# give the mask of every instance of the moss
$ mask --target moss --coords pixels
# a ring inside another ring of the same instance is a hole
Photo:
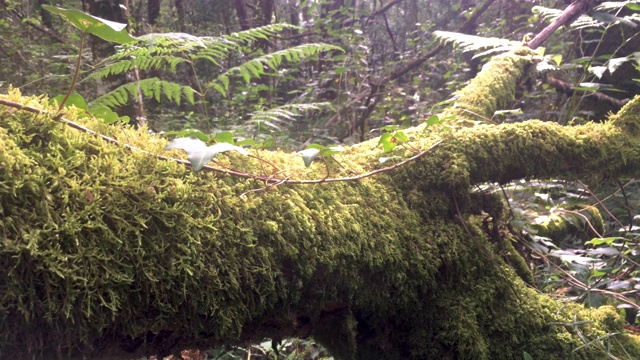
[[[512,236],[505,234],[502,239],[502,247],[499,254],[504,259],[507,264],[511,266],[519,277],[529,285],[534,285],[534,278],[533,273],[524,259],[520,254],[515,248],[512,243],[516,241]]]
[[[452,107],[446,110],[443,115],[444,119],[452,115],[458,121],[483,122],[493,118],[495,111],[499,110],[510,109],[515,97],[517,85],[527,74],[528,69],[531,65],[532,59],[535,52],[529,49],[523,48],[516,51],[503,54],[495,57],[483,67],[481,75],[473,79],[470,83],[457,93],[458,98]]]
[[[546,221],[542,221],[531,226],[538,231],[536,235],[547,237],[553,240],[559,241],[567,238],[578,239],[583,241],[587,241],[604,233],[605,227],[604,221],[599,210],[597,208],[589,206],[573,206],[568,208],[566,212],[560,212],[549,215]]]
[[[611,121],[632,135],[636,135],[640,134],[640,97],[637,96],[630,101],[616,114],[611,116]]]
[[[490,196],[481,201],[469,189],[480,182],[503,182],[522,177],[636,173],[640,167],[637,141],[614,123],[568,128],[537,122],[465,129],[424,138],[419,128],[406,131],[415,147],[426,148],[439,138],[445,141],[427,156],[392,171],[358,181],[302,186],[284,185],[242,197],[238,196],[263,184],[217,173],[194,173],[179,164],[108,143],[64,125],[56,118],[0,107],[0,357],[35,358],[126,357],[190,347],[242,344],[267,337],[316,336],[342,358],[429,359],[513,359],[527,351],[537,359],[607,358],[598,347],[588,347],[572,352],[584,343],[575,328],[552,323],[596,319],[579,330],[589,341],[618,329],[619,320],[608,310],[587,310],[578,305],[564,304],[532,292],[498,254],[478,214],[486,207],[498,219],[501,207]],[[126,127],[108,126],[92,120],[76,120],[72,110],[66,116],[111,137],[122,139],[153,154],[162,152],[166,140]],[[381,166],[376,160],[382,154],[373,140],[347,149],[333,177],[366,172]],[[326,173],[321,163],[306,169],[295,155],[266,151],[257,153],[293,178],[322,178]],[[219,158],[219,165],[261,174],[264,163],[232,155]],[[635,337],[618,335],[614,354],[639,352]],[[24,99],[15,91],[7,98],[47,109],[44,99]]]

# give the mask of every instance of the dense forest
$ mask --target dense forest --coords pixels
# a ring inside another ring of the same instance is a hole
[[[0,234],[0,357],[120,359],[635,359],[640,358],[640,145],[640,1],[439,0],[64,0],[0,1]]]

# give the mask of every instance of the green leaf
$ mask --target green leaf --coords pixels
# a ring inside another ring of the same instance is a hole
[[[63,17],[78,29],[84,33],[89,33],[98,36],[104,40],[121,44],[129,43],[135,41],[136,39],[130,36],[125,30],[126,24],[119,23],[96,17],[78,10],[72,9],[65,9],[48,5],[42,5],[43,8],[52,13]]]
[[[319,155],[324,156],[330,156],[341,152],[345,150],[344,147],[338,146],[329,146],[331,147],[326,147],[320,150],[320,151]]]
[[[638,3],[627,3],[626,6],[627,7],[632,10],[636,11],[640,11],[640,4]]]
[[[216,91],[217,89],[223,97],[226,97],[226,91],[223,87],[223,86],[217,83],[215,83],[214,82],[213,87]]]
[[[399,129],[401,127],[398,125],[386,125],[380,128],[381,130],[391,132]]]
[[[312,148],[316,149],[321,150],[325,148],[325,146],[318,144],[314,143],[307,145],[307,148]]]
[[[124,116],[120,117],[116,112],[105,106],[98,105],[89,109],[90,113],[97,118],[102,119],[104,123],[109,124],[113,124],[119,122],[128,123],[130,119],[128,116]]]
[[[434,114],[435,115],[431,115],[426,121],[427,127],[433,126],[436,125],[441,124],[441,119],[440,121],[439,116]]]
[[[244,149],[238,146],[223,142],[208,146],[201,140],[194,138],[180,138],[170,141],[164,150],[175,149],[173,148],[182,149],[186,152],[194,171],[199,171],[218,154],[229,151],[236,151],[243,155],[248,155],[248,152]]]
[[[257,144],[256,144],[255,140],[251,139],[244,139],[246,140],[237,141],[236,144],[238,146],[245,146],[256,147]]]
[[[77,108],[85,110],[88,110],[88,105],[84,98],[80,95],[74,92],[67,100],[64,107],[69,107],[73,105]],[[49,100],[49,104],[57,103],[57,104],[61,103],[65,96],[63,95],[58,95]]]
[[[187,138],[190,137],[194,137],[206,143],[210,141],[211,140],[209,136],[201,131],[193,129],[185,129],[187,130],[171,131],[163,132],[162,135],[165,136],[171,136],[175,135],[179,137]]]
[[[395,148],[397,144],[392,141],[394,137],[392,133],[383,133],[380,137],[379,143],[378,144],[383,146],[383,151],[386,152],[390,152]]]
[[[234,144],[233,134],[232,133],[227,131],[228,132],[224,132],[217,134],[214,138],[214,140],[218,143],[225,143]]]
[[[523,360],[533,360],[533,358],[530,354],[525,351],[523,351]]]
[[[595,246],[603,244],[611,245],[614,241],[619,240],[624,240],[624,238],[620,237],[609,237],[605,238],[595,238],[589,241],[585,242],[585,245],[593,245]]]
[[[394,134],[394,138],[395,140],[398,144],[407,142],[408,140],[408,138],[406,134],[402,131],[396,131]]]
[[[319,149],[312,147],[308,147],[308,148],[299,152],[303,159],[304,163],[306,167],[309,167],[314,159],[320,154],[320,149]]]

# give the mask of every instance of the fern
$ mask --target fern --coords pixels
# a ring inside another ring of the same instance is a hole
[[[342,49],[336,46],[327,44],[304,44],[272,53],[263,55],[232,68],[223,73],[215,80],[209,83],[207,87],[216,89],[225,97],[229,84],[229,77],[235,74],[239,74],[248,85],[252,78],[258,78],[265,73],[265,66],[273,70],[277,69],[284,59],[290,62],[296,63],[308,58],[315,56],[324,51],[334,50],[343,51]]]
[[[595,7],[595,11],[589,15],[583,14],[570,25],[570,28],[574,30],[603,27],[613,23],[623,23],[631,27],[636,27],[638,22],[640,22],[640,14],[636,13],[620,17],[611,13],[619,12],[621,9],[629,4],[639,4],[639,1],[618,1],[616,2],[605,2]],[[545,21],[553,21],[562,14],[561,10],[552,9],[540,6],[536,6],[531,10]]]
[[[443,31],[435,31],[434,35],[446,43],[452,43],[460,47],[463,52],[475,52],[481,50],[488,49],[474,56],[474,58],[488,55],[496,53],[509,51],[522,46],[522,42],[518,41],[514,41],[506,39],[489,37],[489,38],[453,32]]]
[[[227,35],[220,37],[198,37],[193,35],[182,33],[153,33],[144,35],[139,37],[136,43],[124,45],[119,48],[117,53],[108,58],[112,61],[124,59],[157,56],[163,56],[179,54],[186,58],[188,53],[193,58],[202,55],[207,55],[211,56],[215,59],[221,59],[227,57],[231,52],[241,50],[242,47],[250,44],[255,41],[276,36],[280,32],[286,29],[295,28],[295,26],[284,24],[273,24],[265,26]]]
[[[317,102],[319,103],[288,104],[262,111],[254,112],[249,120],[250,123],[263,124],[275,130],[281,130],[281,125],[285,126],[289,126],[292,122],[296,121],[296,117],[313,110],[333,109],[332,105],[327,102]]]
[[[167,55],[168,56],[148,57],[138,57],[127,60],[121,60],[107,66],[90,76],[93,78],[103,78],[112,75],[116,75],[132,71],[137,67],[139,71],[152,70],[159,70],[157,69],[168,70],[174,74],[177,65],[186,61],[185,59],[177,56]]]
[[[196,92],[191,87],[182,85],[172,82],[161,80],[157,78],[152,78],[125,84],[98,98],[93,101],[94,104],[107,106],[111,108],[127,104],[130,95],[137,97],[138,87],[145,97],[152,97],[159,102],[163,94],[168,99],[179,105],[181,101],[181,95],[184,95],[189,103],[194,104],[194,95]]]
[[[177,66],[183,63],[193,63],[198,60],[205,60],[219,67],[221,62],[234,54],[245,52],[248,45],[260,40],[268,40],[284,30],[298,27],[286,24],[273,24],[219,37],[199,37],[182,33],[154,33],[141,36],[135,43],[121,46],[116,53],[107,59],[108,65],[91,76],[95,78],[121,74],[134,70],[168,70],[175,73]],[[338,47],[326,44],[306,44],[260,56],[228,70],[209,83],[206,89],[215,88],[225,97],[229,87],[229,77],[238,74],[248,83],[264,74],[266,67],[275,71],[284,61],[297,62],[315,56],[324,51],[335,50],[343,51]],[[145,97],[153,97],[159,102],[162,94],[171,101],[179,104],[183,94],[192,105],[196,92],[193,88],[168,81],[153,78],[126,84],[96,99],[94,103],[112,107],[121,106],[128,102],[130,95],[137,96],[138,88]],[[254,120],[274,121],[278,119],[292,120],[295,115],[304,108],[299,104],[295,104],[290,107],[279,107],[270,112],[257,113]],[[319,105],[310,105],[309,109]]]
[[[534,6],[532,9],[533,13],[538,15],[542,20],[546,21],[551,22],[558,18],[563,12],[562,10],[548,8],[540,6]],[[570,28],[575,29],[594,28],[599,27],[603,24],[589,16],[583,14],[570,25]]]
[[[220,37],[199,37],[183,33],[153,33],[140,36],[137,42],[120,46],[117,53],[107,58],[105,62],[109,64],[99,71],[91,75],[92,78],[97,78],[121,74],[131,71],[136,67],[141,71],[148,70],[169,69],[172,73],[180,63],[202,59],[207,60],[220,68],[220,61],[227,58],[234,52],[241,51],[243,47],[255,41],[265,39],[276,36],[280,31],[297,27],[286,24],[273,24]]]

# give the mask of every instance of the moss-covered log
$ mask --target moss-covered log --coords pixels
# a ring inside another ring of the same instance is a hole
[[[412,148],[426,149],[438,140],[444,141],[429,154],[396,169],[361,180],[308,185],[285,184],[239,197],[264,183],[212,172],[195,173],[181,164],[112,144],[65,125],[61,120],[0,105],[0,358],[82,358],[125,358],[154,353],[167,353],[186,348],[248,343],[268,337],[313,336],[340,359],[518,359],[526,351],[536,359],[587,359],[608,358],[599,342],[573,350],[608,333],[622,332],[622,320],[611,306],[589,311],[578,305],[557,302],[528,288],[513,269],[526,278],[526,270],[506,242],[510,239],[502,227],[505,212],[501,201],[492,195],[471,191],[474,184],[535,177],[584,178],[621,175],[637,176],[640,171],[640,98],[636,98],[607,123],[570,127],[536,121],[513,125],[479,126],[441,133],[420,127],[408,130]],[[498,68],[489,66],[463,93],[459,107],[472,95],[489,93],[496,101],[475,103],[474,113],[490,117],[495,108],[513,96],[513,83],[532,59],[527,51],[497,57],[515,78],[486,93],[485,87]],[[348,149],[330,175],[334,177],[364,173],[380,166],[381,149],[371,140]],[[327,174],[322,162],[307,169],[295,154],[264,151],[258,155],[284,171],[278,177],[322,178]],[[166,141],[139,131],[84,121],[90,128],[154,153],[162,153]],[[627,358],[640,358],[640,341],[627,334],[611,336],[611,352]],[[259,174],[270,164],[232,154],[216,164]],[[15,91],[4,98],[47,109],[39,100],[22,98]]]

